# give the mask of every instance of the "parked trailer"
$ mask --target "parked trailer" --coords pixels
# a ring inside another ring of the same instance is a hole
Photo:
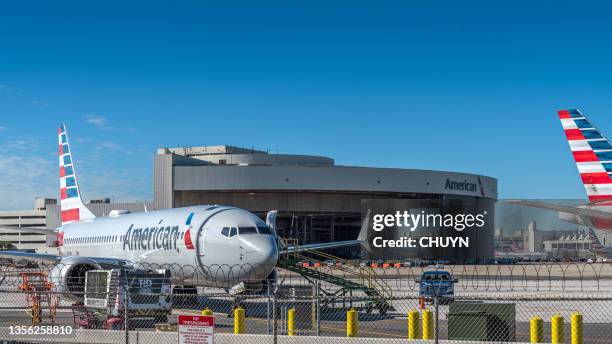
[[[75,325],[82,328],[97,328],[102,327],[110,329],[118,329],[123,327],[126,309],[128,319],[151,319],[158,323],[166,323],[168,316],[172,311],[172,303],[170,294],[171,288],[171,279],[169,270],[149,271],[130,269],[113,269],[109,270],[95,270],[87,271],[85,281],[84,304],[73,307],[75,314]]]

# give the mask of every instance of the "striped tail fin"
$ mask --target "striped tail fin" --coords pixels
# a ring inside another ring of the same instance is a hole
[[[582,113],[576,109],[571,109],[567,110],[559,110],[558,114],[579,172],[590,202],[612,201],[612,145],[608,139],[602,135]]]
[[[61,221],[62,225],[83,220],[95,218],[95,215],[86,207],[81,198],[81,194],[79,189],[72,155],[65,126],[62,124],[58,129],[59,155],[60,181]]]

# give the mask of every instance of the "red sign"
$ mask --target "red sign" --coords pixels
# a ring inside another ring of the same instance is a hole
[[[211,316],[201,316],[179,315],[178,320],[178,344],[214,344],[214,318]]]

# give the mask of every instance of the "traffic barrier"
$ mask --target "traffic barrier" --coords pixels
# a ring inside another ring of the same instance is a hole
[[[434,339],[434,328],[433,313],[429,310],[425,310],[422,314],[422,339],[425,340],[429,340]]]
[[[287,317],[287,335],[290,336],[294,336],[295,334],[295,308],[291,308],[288,310]]]
[[[583,317],[581,313],[576,312],[571,315],[571,344],[584,344],[583,327]]]
[[[358,337],[359,333],[359,326],[358,313],[356,310],[352,309],[348,311],[347,312],[347,326],[346,324],[347,337]]]
[[[408,313],[408,339],[419,339],[419,319],[420,321],[419,315],[420,315],[418,311],[413,309],[413,310]]]
[[[202,316],[212,316],[213,314],[212,310],[211,310],[207,308],[201,311],[201,313]]]
[[[245,332],[245,310],[240,307],[236,307],[234,311],[234,334],[244,334]]]
[[[544,330],[543,319],[538,316],[535,316],[531,318],[530,323],[530,343],[543,343],[544,341],[544,334],[543,336]]]
[[[558,314],[551,318],[551,343],[554,344],[563,344],[564,342],[564,318]]]

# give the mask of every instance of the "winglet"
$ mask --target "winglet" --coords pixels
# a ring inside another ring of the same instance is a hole
[[[276,224],[278,211],[276,210],[272,210],[266,213],[266,223],[274,235],[277,235],[277,226]]]
[[[67,133],[65,126],[62,123],[58,129],[59,156],[60,178],[60,193],[61,221],[62,225],[83,220],[96,218],[95,216],[85,205],[82,200],[80,190],[78,186],[77,178]]]

